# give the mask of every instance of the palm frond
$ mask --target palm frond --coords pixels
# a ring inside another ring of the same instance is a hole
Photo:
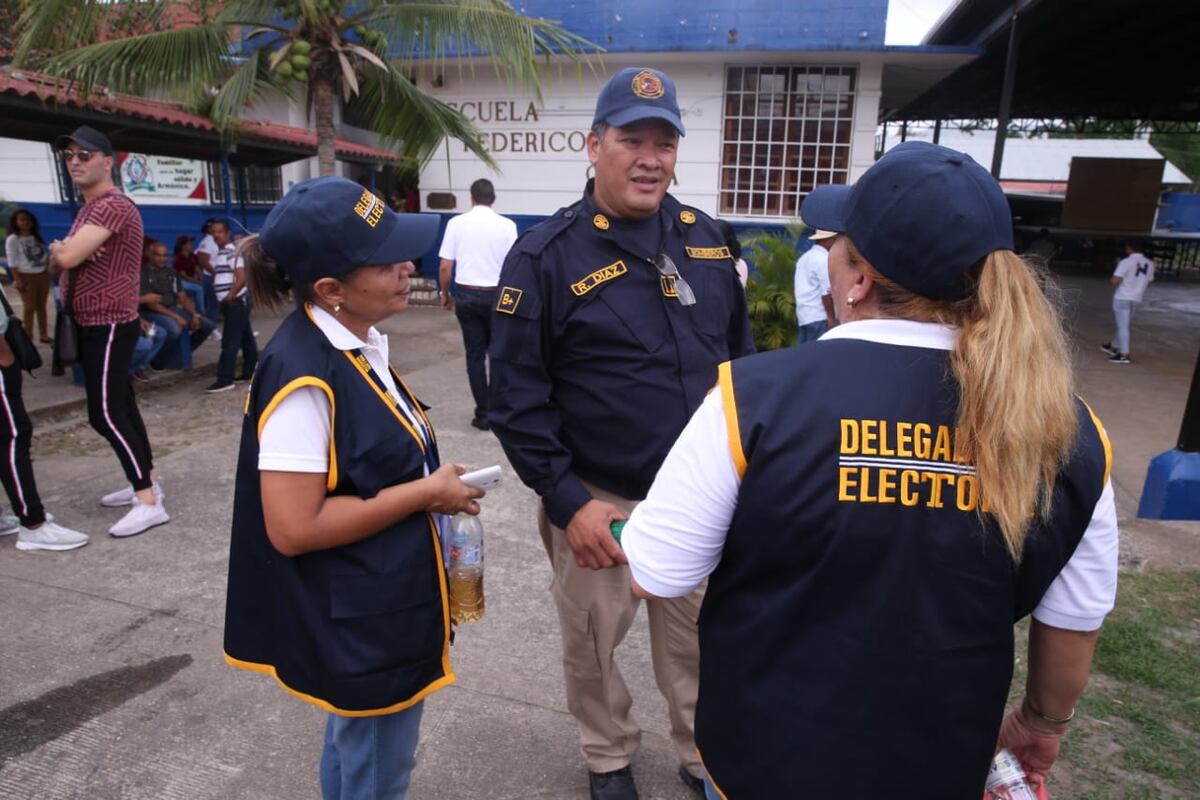
[[[467,148],[491,168],[497,169],[496,163],[480,143],[480,133],[461,113],[421,91],[403,75],[391,68],[382,70],[371,66],[364,71],[360,85],[361,91],[354,105],[368,113],[370,128],[381,136],[391,146],[398,146],[397,155],[425,165],[446,136],[461,140]]]
[[[14,65],[26,66],[35,54],[41,52],[59,52],[80,47],[96,41],[102,35],[117,36],[149,32],[157,29],[172,0],[144,0],[138,3],[113,3],[109,0],[39,0],[26,3],[16,27],[21,33],[14,57]]]
[[[153,89],[181,87],[194,83],[215,85],[232,67],[227,28],[218,22],[102,42],[70,50],[50,57],[40,68],[46,73],[78,82],[81,93],[90,93],[96,86],[103,85],[114,90],[143,95]]]
[[[256,50],[249,53],[223,83],[215,95],[207,114],[220,129],[225,132],[235,129],[246,107],[262,99],[267,92],[276,88],[266,65],[267,55],[264,50]]]

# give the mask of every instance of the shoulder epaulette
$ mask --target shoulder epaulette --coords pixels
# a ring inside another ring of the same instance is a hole
[[[582,204],[582,200],[570,206],[560,209],[547,219],[531,228],[520,236],[514,244],[511,252],[530,253],[539,253],[550,243],[574,223],[579,217],[579,208]]]

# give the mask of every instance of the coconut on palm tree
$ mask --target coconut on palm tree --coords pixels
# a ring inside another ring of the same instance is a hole
[[[335,108],[338,95],[356,108],[367,127],[396,148],[397,156],[423,164],[446,136],[457,138],[486,163],[493,164],[473,125],[456,110],[419,90],[411,78],[423,61],[438,69],[446,57],[483,55],[502,74],[526,87],[540,100],[539,59],[562,53],[578,66],[591,44],[552,22],[521,16],[504,0],[356,0],[136,0],[19,0],[24,6],[19,22],[14,63],[75,81],[84,95],[99,87],[138,94],[169,91],[234,135],[244,108],[271,91],[305,99],[317,134],[320,175],[335,172]]]

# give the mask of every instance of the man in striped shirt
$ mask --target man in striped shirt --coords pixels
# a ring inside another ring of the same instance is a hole
[[[163,492],[154,475],[150,442],[130,384],[129,367],[140,332],[138,305],[143,234],[142,217],[133,202],[115,187],[112,179],[114,155],[111,143],[103,133],[84,125],[69,136],[60,137],[55,144],[65,167],[86,201],[65,239],[50,244],[50,270],[62,272],[64,306],[79,325],[79,361],[84,373],[90,425],[113,447],[130,485],[104,496],[100,503],[110,507],[133,506],[109,531],[115,537],[133,536],[170,519],[162,504]]]
[[[210,261],[213,271],[215,293],[224,317],[220,354],[216,381],[205,389],[210,393],[222,392],[233,388],[235,381],[249,380],[256,366],[258,354],[250,321],[250,305],[244,270],[231,239],[229,226],[223,219],[212,223],[210,231],[219,252]],[[242,354],[242,367],[235,380],[235,367],[239,349]]]

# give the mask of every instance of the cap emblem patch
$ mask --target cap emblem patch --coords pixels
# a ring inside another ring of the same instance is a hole
[[[360,198],[354,208],[354,212],[368,224],[371,228],[375,228],[382,217],[385,207],[384,203],[369,190],[364,190]]]
[[[633,92],[637,97],[650,100],[662,97],[665,93],[664,85],[660,77],[650,70],[643,70],[633,77],[632,86]]]
[[[596,214],[593,219],[593,223],[596,228],[602,231],[608,230],[610,226],[609,221],[605,215],[601,214]]]

